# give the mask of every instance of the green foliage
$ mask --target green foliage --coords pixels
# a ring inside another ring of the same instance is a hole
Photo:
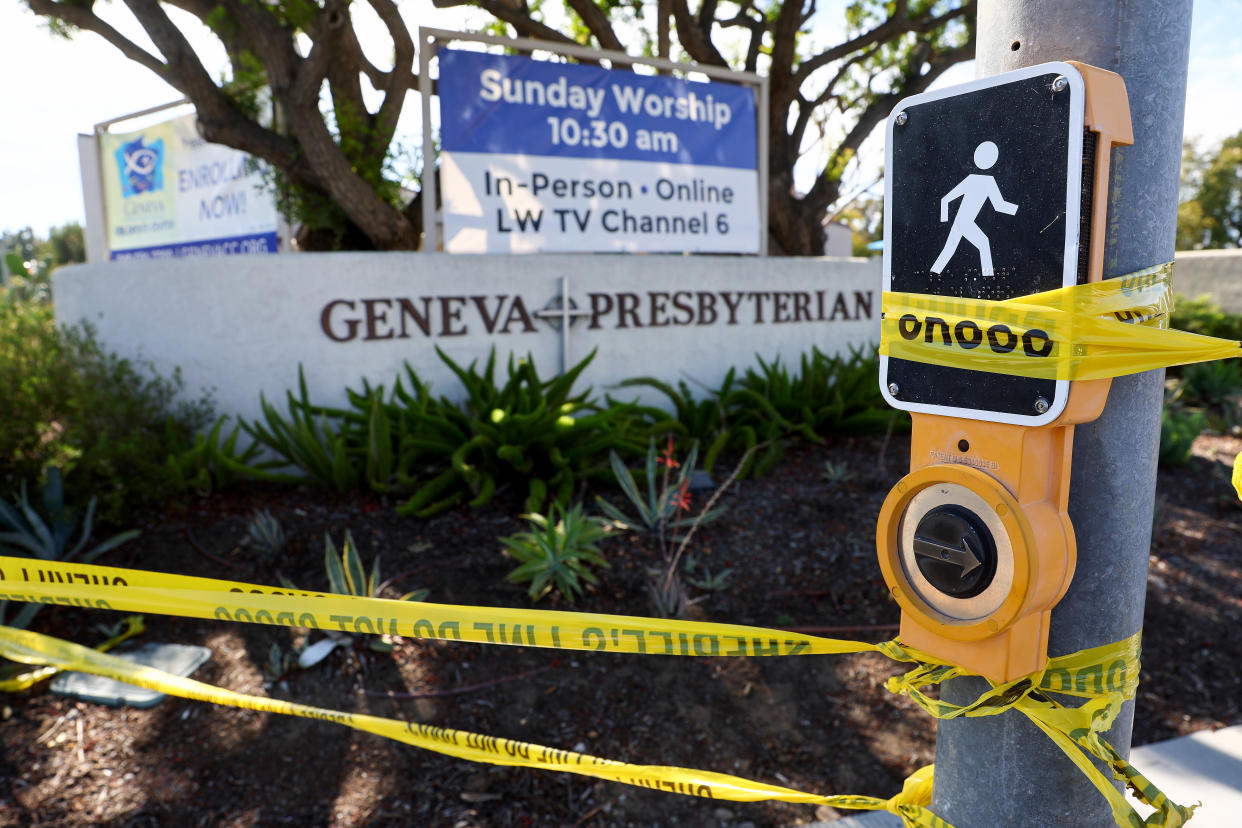
[[[1159,462],[1166,464],[1182,466],[1189,462],[1194,442],[1204,428],[1205,418],[1202,412],[1167,406],[1162,412],[1162,418],[1159,453]]]
[[[362,391],[347,390],[349,406],[342,410],[312,404],[300,369],[298,394],[287,392],[287,417],[263,400],[264,419],[244,426],[262,444],[305,475],[300,479],[250,467],[252,476],[276,480],[303,479],[343,491],[362,487],[405,497],[397,512],[425,518],[467,501],[473,507],[488,503],[500,486],[524,486],[527,510],[540,509],[550,499],[565,505],[582,479],[603,476],[609,450],[637,453],[653,418],[668,419],[653,410],[611,400],[603,407],[586,390],[575,394],[572,386],[593,357],[593,353],[561,376],[542,380],[531,361],[510,358],[504,380],[498,378],[494,349],[484,367],[459,365],[441,351],[440,357],[460,381],[466,397],[460,402],[434,395],[409,364],[391,391],[364,381]]]
[[[1190,299],[1178,296],[1175,302],[1175,308],[1170,318],[1170,324],[1172,328],[1208,336],[1234,340],[1242,340],[1242,315],[1227,313],[1207,296]]]
[[[268,448],[287,463],[299,469],[309,481],[340,491],[356,489],[361,481],[360,468],[355,455],[347,447],[346,438],[339,425],[340,412],[315,406],[310,401],[303,368],[299,364],[297,397],[292,391],[286,391],[288,416],[284,417],[265,397],[260,398],[264,419],[241,424],[243,428],[260,444]],[[269,472],[252,472],[258,477],[274,482],[296,482],[297,477]]]
[[[97,497],[90,498],[77,541],[73,542],[74,532],[78,525],[77,512],[65,503],[63,480],[59,468],[50,468],[41,493],[43,508],[42,515],[31,505],[24,480],[16,505],[0,500],[0,550],[11,554],[30,555],[42,560],[57,561],[70,561],[80,558],[86,563],[141,533],[136,530],[123,532],[85,551],[93,529]]]
[[[369,575],[365,574],[364,568],[351,532],[347,531],[340,553],[329,535],[325,534],[325,566],[329,581],[329,591],[342,595],[372,598],[380,597],[380,588],[384,585],[380,578],[380,556],[375,558]],[[398,600],[405,601],[422,601],[428,595],[427,590],[421,589],[403,594]]]
[[[594,584],[598,581],[589,568],[609,566],[598,550],[598,542],[608,535],[608,523],[602,519],[584,514],[579,503],[567,511],[554,502],[549,515],[534,513],[523,515],[533,529],[500,539],[509,555],[520,564],[505,577],[510,583],[529,583],[528,593],[536,602],[555,587],[571,603],[583,590],[582,582]]]
[[[689,583],[699,589],[709,592],[715,592],[725,589],[732,574],[732,569],[727,568],[716,573],[712,572],[710,568],[705,565],[700,564],[694,556],[686,555],[684,569]]]
[[[1183,158],[1182,200],[1179,205],[1177,235],[1178,249],[1222,248],[1242,246],[1242,131],[1225,139],[1217,150],[1198,151],[1193,145],[1184,145]]]
[[[351,395],[351,444],[365,457],[369,482],[374,489],[411,493],[397,511],[427,517],[466,500],[472,507],[488,503],[499,486],[524,486],[527,511],[540,510],[550,499],[565,506],[580,480],[603,475],[606,453],[613,449],[636,454],[639,439],[647,434],[649,411],[631,403],[598,404],[587,390],[574,394],[572,385],[594,357],[594,352],[561,376],[548,380],[541,379],[532,361],[509,359],[505,378],[498,382],[494,350],[481,371],[474,362],[464,368],[439,351],[467,394],[461,403],[435,397],[407,364],[407,383],[397,382],[391,402],[384,402],[382,387]]]
[[[56,328],[50,306],[36,302],[22,302],[0,291],[0,388],[5,389],[0,418],[0,490],[13,490],[21,480],[41,480],[49,467],[61,468],[68,492],[91,492],[99,498],[98,518],[114,526],[130,521],[137,514],[164,502],[168,492],[176,487],[167,464],[168,455],[210,421],[211,401],[206,397],[188,401],[181,398],[182,382],[178,371],[163,379],[150,364],[122,358],[101,349],[90,327]]]
[[[776,425],[786,434],[798,433],[816,442],[828,434],[876,433],[887,429],[893,413],[883,399],[878,386],[878,352],[874,349],[851,349],[847,357],[829,356],[813,347],[811,353],[802,355],[798,374],[790,374],[777,358],[770,364],[758,359],[762,371],[748,370],[741,385],[750,392],[753,405],[749,413],[765,426]]]
[[[1237,395],[1242,389],[1242,365],[1235,359],[1195,363],[1182,367],[1181,399],[1188,404],[1210,408],[1220,408],[1235,404]]]
[[[656,542],[661,558],[661,565],[648,570],[647,594],[656,613],[663,617],[681,617],[692,602],[688,597],[679,570],[682,558],[692,538],[700,526],[717,519],[726,509],[714,506],[723,493],[749,464],[753,449],[746,451],[724,484],[717,489],[697,514],[692,514],[689,486],[697,459],[697,442],[692,445],[684,460],[679,463],[674,456],[674,440],[670,433],[664,450],[657,455],[653,439],[648,449],[645,466],[646,494],[640,492],[630,471],[615,453],[610,457],[615,479],[637,512],[636,520],[598,496],[597,504],[617,527],[638,533]],[[728,573],[694,575],[695,564],[689,559],[686,568],[692,584],[705,589],[716,589],[723,585]],[[657,483],[657,465],[663,468]],[[684,528],[684,534],[674,534]]]
[[[854,479],[855,475],[845,462],[835,462],[831,460],[827,460],[822,475],[825,480],[832,484],[838,484],[848,482]]]
[[[74,536],[79,524],[77,511],[66,503],[60,470],[54,467],[49,469],[41,492],[42,514],[29,500],[26,481],[21,483],[20,496],[14,504],[0,498],[0,554],[26,556],[48,561],[71,561],[79,559],[88,563],[104,553],[139,535],[138,530],[130,530],[115,535],[87,549],[92,536],[97,498],[90,497],[76,540]],[[24,629],[40,608],[39,604],[26,604],[11,623],[3,621],[6,602],[0,602],[0,622]]]
[[[185,434],[166,422],[166,439],[170,452],[166,461],[170,483],[179,492],[193,490],[203,495],[232,486],[241,479],[261,476],[269,469],[280,463],[272,460],[260,461],[261,449],[257,442],[252,441],[246,449],[239,451],[237,447],[243,424],[237,422],[226,437],[221,438],[223,427],[228,418],[222,415],[210,430],[193,435],[192,440],[187,439]]]
[[[18,231],[0,233],[0,256],[9,276],[7,288],[12,297],[25,301],[49,302],[51,298],[51,274],[60,265],[85,261],[84,228],[78,223],[70,223],[63,226],[50,228],[47,239],[40,237],[29,226]]]
[[[1237,360],[1220,360],[1211,362],[1171,367],[1168,371],[1169,376],[1178,380],[1172,387],[1172,400],[1178,404],[1201,407],[1211,420],[1214,427],[1227,428],[1242,422],[1242,366]],[[1178,296],[1170,322],[1171,327],[1203,335],[1232,340],[1242,340],[1242,315],[1227,313],[1207,297],[1190,300]]]
[[[366,574],[359,554],[351,533],[347,531],[339,555],[330,535],[325,533],[325,566],[329,582],[329,589],[332,593],[358,597],[379,598],[384,584],[380,579],[380,558],[377,554],[372,564],[370,574]],[[392,652],[393,642],[388,634],[381,634],[379,638],[370,639],[368,646],[378,652]],[[429,592],[423,588],[403,594],[398,601],[423,601]],[[353,637],[342,633],[331,633],[333,640],[344,641]],[[310,666],[301,656],[298,664]]]
[[[798,371],[793,373],[777,358],[769,362],[758,356],[759,369],[749,368],[739,382],[731,369],[720,387],[696,401],[684,381],[676,387],[651,377],[639,377],[621,383],[622,387],[643,386],[653,388],[667,397],[681,426],[677,431],[702,441],[708,447],[704,459],[704,469],[711,471],[719,454],[727,449],[746,451],[766,446],[760,456],[740,472],[742,477],[769,471],[782,456],[784,439],[794,435],[816,442],[831,434],[881,433],[895,424],[908,429],[909,415],[889,409],[880,394],[876,380],[878,373],[878,353],[873,349],[851,350],[847,357],[829,356],[815,348],[801,357]]]

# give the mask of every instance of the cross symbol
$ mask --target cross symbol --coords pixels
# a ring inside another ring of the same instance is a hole
[[[569,276],[561,276],[559,295],[551,298],[543,308],[533,312],[533,315],[560,330],[560,374],[564,374],[569,364],[570,329],[578,317],[590,316],[590,311],[578,309],[569,294]]]

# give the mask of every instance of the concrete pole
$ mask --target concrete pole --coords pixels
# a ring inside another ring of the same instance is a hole
[[[1074,59],[1122,74],[1127,86],[1135,135],[1135,146],[1114,150],[1108,239],[1104,257],[1105,279],[1173,259],[1192,0],[979,0],[977,74],[982,77],[1052,60]],[[1163,392],[1163,370],[1114,379],[1106,408],[1099,421],[1076,428],[1069,512],[1078,538],[1077,570],[1067,595],[1052,613],[1050,655],[1060,655],[1125,638],[1142,627]],[[1008,826],[1105,828],[1114,824],[1105,801],[1050,741],[1020,714],[940,722],[933,811],[959,828]],[[944,687],[945,699],[960,704],[975,699],[985,686],[980,679],[959,679]],[[1125,755],[1129,752],[1133,715],[1131,701],[1106,738]]]

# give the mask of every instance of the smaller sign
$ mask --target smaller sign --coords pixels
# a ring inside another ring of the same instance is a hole
[[[268,253],[278,252],[278,219],[273,196],[262,188],[261,174],[245,153],[203,140],[196,131],[196,116],[191,114],[126,134],[106,133],[100,136],[108,246],[112,260]]]
[[[445,49],[438,54],[442,145],[441,170],[446,251],[475,253],[566,252],[573,251],[758,253],[760,242],[755,89],[727,83],[706,83],[520,57]]]

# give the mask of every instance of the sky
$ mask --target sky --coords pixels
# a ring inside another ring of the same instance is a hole
[[[86,32],[69,41],[53,36],[22,2],[0,0],[0,101],[4,102],[5,126],[0,132],[0,231],[31,226],[42,236],[50,226],[84,220],[76,135],[92,132],[95,124],[180,98],[177,92],[98,37]],[[1242,109],[1237,80],[1242,77],[1242,27],[1236,26],[1242,0],[1195,0],[1192,26],[1185,134],[1212,145],[1242,130]],[[465,28],[461,10],[433,10],[426,3],[401,4],[412,27],[427,25],[459,30]],[[126,16],[119,3],[96,4],[121,30],[139,39],[141,35],[134,25],[125,26]],[[206,49],[203,62],[213,71],[224,64],[222,49]],[[874,164],[883,151],[877,140],[870,141],[862,164]],[[947,81],[960,82],[973,78],[973,67],[955,67]],[[380,25],[375,20],[363,20],[359,37],[367,45],[366,29]],[[411,91],[405,110],[412,114],[418,111],[417,95]],[[192,37],[199,42],[213,43],[210,36]],[[382,65],[384,54],[371,56]]]

